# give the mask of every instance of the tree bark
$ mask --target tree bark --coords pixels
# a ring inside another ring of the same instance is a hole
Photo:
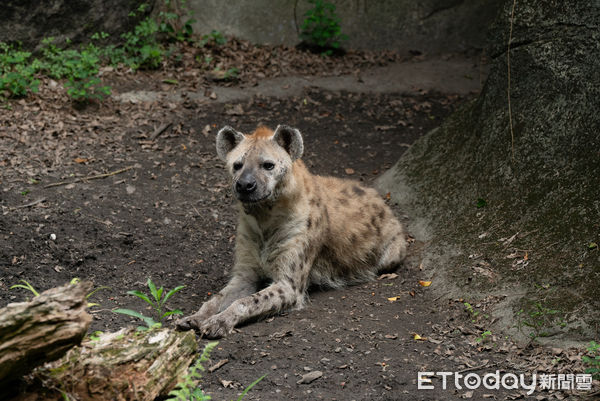
[[[0,310],[0,387],[5,383],[19,378],[44,362],[51,361],[61,357],[71,348],[81,342],[91,321],[91,317],[86,311],[87,302],[86,295],[91,289],[91,283],[80,283],[76,285],[68,285],[46,291],[34,298],[29,302],[13,303]]]
[[[35,371],[33,375],[40,380],[46,388],[58,390],[68,396],[70,400],[86,401],[99,400],[124,400],[149,401],[161,396],[166,396],[187,371],[188,366],[195,360],[197,345],[194,331],[180,332],[165,328],[141,332],[130,329],[123,329],[115,333],[106,333],[92,339],[85,340],[80,347],[75,347],[59,360],[49,363]]]

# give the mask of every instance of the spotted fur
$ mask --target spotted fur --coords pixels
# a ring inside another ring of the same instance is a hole
[[[297,129],[280,125],[274,132],[266,127],[260,127],[250,135],[245,135],[228,126],[219,131],[217,138],[217,153],[225,161],[232,178],[232,191],[238,199],[239,219],[236,239],[235,260],[230,281],[225,288],[205,303],[197,313],[180,320],[177,325],[181,329],[195,328],[208,337],[221,337],[231,332],[236,325],[249,319],[270,315],[291,308],[300,308],[305,304],[307,288],[311,285],[334,288],[373,280],[380,271],[394,269],[405,258],[406,242],[403,227],[375,190],[363,187],[356,181],[312,175],[300,159],[303,152],[302,136]],[[261,289],[261,283],[270,283]]]

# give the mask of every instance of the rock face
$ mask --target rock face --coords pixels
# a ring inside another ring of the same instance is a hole
[[[489,77],[478,99],[452,116],[441,126],[416,143],[378,183],[383,191],[390,192],[415,218],[413,229],[418,236],[431,241],[425,256],[443,291],[458,294],[464,298],[492,295],[505,299],[495,312],[501,319],[498,327],[537,336],[567,333],[571,339],[587,340],[594,335],[600,320],[600,251],[600,136],[600,1],[568,0],[550,3],[540,0],[518,0],[516,4],[510,54],[510,85],[509,89],[507,50],[513,1],[507,1],[490,31],[492,66]],[[512,115],[512,134],[509,122],[509,90]]]
[[[336,13],[341,19],[342,30],[350,39],[342,44],[347,48],[360,49],[388,49],[406,52],[410,50],[436,53],[480,49],[485,44],[485,32],[498,10],[502,0],[427,0],[423,1],[399,0],[371,1],[367,0],[330,0],[336,7]],[[137,21],[127,15],[144,3],[149,5],[147,12],[164,6],[163,0],[71,0],[23,1],[7,0],[0,10],[0,42],[21,41],[25,48],[34,48],[43,37],[69,38],[76,43],[84,41],[97,32],[107,32],[114,38],[118,38],[119,34],[131,30]],[[298,30],[304,19],[304,13],[313,6],[306,0],[259,0],[249,1],[187,0],[186,4],[194,13],[194,30],[200,34],[207,34],[215,30],[260,44],[284,44],[292,46],[300,42]]]
[[[3,2],[0,12],[0,42],[11,42],[20,41],[25,48],[33,48],[45,37],[54,37],[60,39],[68,38],[77,43],[87,39],[96,32],[105,32],[115,37],[133,27],[136,21],[128,16],[130,12],[136,10],[143,0],[52,0],[45,1],[25,0],[9,0]],[[151,0],[145,3],[153,3]]]
[[[498,11],[501,0],[426,0],[422,1],[402,0],[386,0],[382,1],[366,0],[328,0],[336,6],[336,13],[341,19],[342,32],[349,36],[348,41],[343,43],[345,47],[355,49],[389,49],[405,52],[412,50],[437,53],[482,48],[485,43],[485,32]],[[217,0],[190,0],[188,3],[195,12],[194,17],[198,21],[194,29],[204,35],[213,29],[258,43],[296,45],[299,41],[297,27],[301,27],[305,12],[313,6],[306,0],[260,0],[248,1],[238,0],[226,2]]]

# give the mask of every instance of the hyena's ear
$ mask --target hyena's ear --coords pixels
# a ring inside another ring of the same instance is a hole
[[[229,126],[225,126],[218,132],[216,142],[216,147],[218,156],[221,160],[226,161],[227,155],[230,151],[236,147],[241,141],[245,139],[245,135],[241,133]]]
[[[287,151],[293,161],[300,158],[302,156],[304,148],[303,147],[303,140],[301,134],[299,130],[285,125],[279,125],[276,129],[273,136],[273,140],[274,140]]]

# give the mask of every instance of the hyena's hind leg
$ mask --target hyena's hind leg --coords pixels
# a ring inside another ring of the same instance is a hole
[[[228,284],[218,293],[202,305],[199,311],[191,315],[178,320],[176,324],[179,330],[199,329],[203,322],[209,318],[227,309],[234,301],[248,296],[256,292],[258,284],[258,278],[250,271],[241,270],[233,273],[232,277]]]

